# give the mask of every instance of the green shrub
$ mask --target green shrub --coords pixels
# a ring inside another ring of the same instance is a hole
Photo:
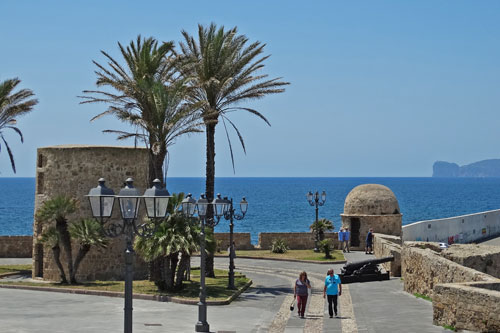
[[[333,245],[331,239],[324,239],[318,243],[319,248],[324,254],[325,252],[325,258],[332,258],[331,253]]]
[[[271,252],[276,253],[286,253],[289,249],[287,242],[283,239],[279,238],[278,239],[274,239],[272,242],[271,248]]]

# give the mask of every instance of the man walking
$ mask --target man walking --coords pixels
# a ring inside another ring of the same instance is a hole
[[[340,250],[342,250],[344,246],[343,241],[344,243],[344,230],[345,229],[341,228],[338,233],[339,249]]]
[[[343,252],[350,252],[350,233],[349,228],[345,228],[344,233],[344,240],[345,244],[343,250]]]
[[[327,273],[328,275],[325,280],[325,283],[323,295],[324,299],[327,295],[329,314],[330,318],[333,318],[333,312],[337,318],[337,297],[341,295],[342,291],[341,281],[338,275],[334,274],[334,269],[329,269]],[[333,304],[333,310],[332,307],[332,302]]]

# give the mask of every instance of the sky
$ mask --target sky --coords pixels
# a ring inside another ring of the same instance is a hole
[[[161,41],[180,41],[182,29],[194,35],[199,24],[207,25],[212,22],[230,28],[237,26],[239,33],[266,44],[264,53],[271,55],[261,72],[273,77],[281,77],[290,83],[285,92],[243,105],[259,110],[270,120],[271,127],[249,113],[234,113],[230,116],[242,133],[247,149],[245,156],[234,133],[230,132],[235,152],[236,173],[232,168],[226,136],[221,125],[216,128],[216,177],[427,177],[432,175],[432,164],[438,160],[466,164],[489,158],[499,158],[500,126],[500,1],[221,1],[23,1],[1,0],[0,8],[0,80],[17,77],[22,80],[21,87],[33,90],[39,101],[34,111],[18,120],[18,126],[25,136],[23,145],[14,131],[3,132],[15,156],[17,174],[13,174],[4,145],[0,153],[0,177],[35,177],[36,148],[64,144],[130,145],[134,142],[118,142],[113,135],[101,133],[106,129],[127,129],[127,125],[110,116],[90,123],[90,118],[105,110],[105,105],[79,105],[82,90],[95,88],[96,77],[92,60],[103,63],[102,49],[121,61],[117,43],[127,44],[139,35],[152,36]],[[180,138],[170,150],[169,177],[203,177],[205,173],[205,134]]]

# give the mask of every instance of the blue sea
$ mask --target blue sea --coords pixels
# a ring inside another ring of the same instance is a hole
[[[248,213],[243,220],[235,222],[235,232],[251,232],[252,243],[257,243],[259,232],[295,232],[306,231],[315,218],[314,208],[307,203],[305,194],[309,191],[326,191],[327,197],[325,205],[319,208],[319,217],[334,221],[335,230],[339,230],[345,197],[357,185],[369,183],[385,184],[393,191],[398,199],[403,218],[403,224],[424,220],[455,216],[500,208],[500,178],[216,178],[216,192],[220,192],[223,196],[233,197],[236,204],[244,195],[249,203]],[[32,235],[35,183],[35,178],[0,178],[0,235]],[[197,199],[204,188],[205,178],[168,178],[167,187],[170,192],[179,192],[192,193]],[[222,219],[215,231],[221,232],[229,231],[228,222]]]

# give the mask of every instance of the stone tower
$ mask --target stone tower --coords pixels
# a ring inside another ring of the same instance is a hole
[[[400,211],[398,202],[394,194],[388,187],[377,184],[364,184],[356,187],[346,196],[344,207],[344,211],[341,215],[343,227],[348,227],[351,232],[351,248],[359,250],[364,250],[366,243],[366,235],[371,227],[375,233],[381,233],[389,235],[401,236],[402,232],[402,215]]]
[[[86,197],[90,189],[97,186],[97,180],[102,177],[106,179],[106,185],[117,193],[123,186],[124,180],[129,177],[134,178],[134,185],[142,192],[147,188],[148,164],[148,151],[144,148],[101,146],[70,145],[39,148],[37,154],[35,205],[35,212],[40,208],[43,202],[58,195],[65,195],[79,200],[79,208],[76,213],[69,217],[71,221],[77,221],[84,218],[92,218],[89,201]],[[87,255],[81,264],[76,278],[80,281],[100,279],[118,279],[123,277],[124,263],[123,252],[125,247],[123,236],[111,240],[106,249],[92,249]],[[49,280],[59,280],[59,274],[50,250],[45,249],[36,241],[47,226],[34,218],[33,277],[39,277]],[[145,263],[140,260],[136,260],[135,274],[137,278],[146,276],[147,272]],[[115,204],[112,220],[121,221],[117,204]],[[61,260],[66,270],[66,258],[61,250]],[[77,256],[75,249],[72,255]]]

